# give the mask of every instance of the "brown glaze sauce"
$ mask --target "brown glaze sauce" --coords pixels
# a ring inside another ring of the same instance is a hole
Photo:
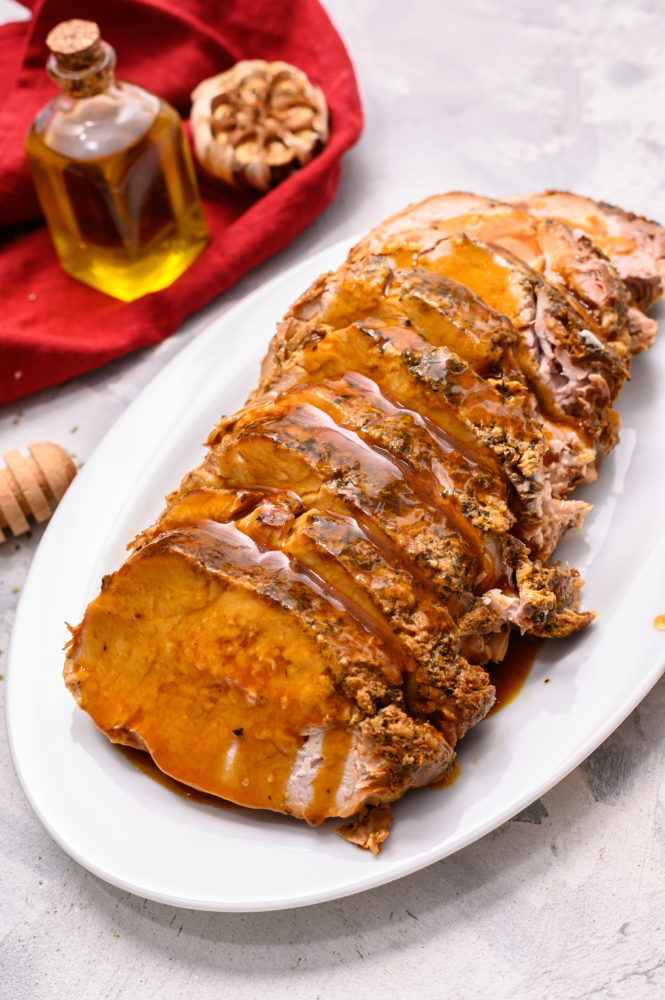
[[[328,815],[334,806],[336,794],[342,779],[347,758],[351,743],[351,735],[348,729],[336,728],[327,731],[324,736],[322,751],[323,762],[317,770],[312,787],[312,794],[306,813],[306,820],[313,825],[317,825]]]
[[[514,700],[521,690],[530,672],[536,657],[543,644],[544,640],[527,637],[516,632],[511,635],[506,656],[500,663],[488,665],[487,669],[490,675],[491,681],[496,690],[496,702],[488,714],[492,715]]]
[[[461,771],[461,767],[458,758],[455,758],[451,766],[444,776],[427,787],[435,789],[441,789],[449,787],[456,782],[460,775]]]
[[[336,794],[341,783],[351,739],[349,731],[345,729],[332,729],[325,734],[322,752],[323,761],[316,774],[312,788],[312,794],[306,813],[306,820],[313,825],[317,825],[327,816],[334,805]],[[114,744],[117,750],[139,771],[169,791],[188,801],[220,808],[230,808],[242,810],[246,807],[210,793],[205,792],[174,779],[161,770],[147,751],[119,744]],[[281,773],[272,773],[266,777],[269,783],[273,781],[273,794],[266,796],[274,801],[275,809],[284,809],[284,790],[294,762],[293,757],[286,756]],[[238,762],[234,760],[234,778],[237,770],[246,775],[251,773],[254,762]],[[454,778],[450,778],[446,783],[451,783]]]
[[[490,665],[488,669],[497,694],[496,701],[488,716],[493,715],[515,699],[524,685],[544,640],[530,638],[514,633],[511,637],[506,657],[501,663]],[[307,811],[307,821],[316,826],[334,803],[336,793],[342,780],[350,736],[346,730],[336,729],[326,733],[323,750],[323,765],[318,769],[312,788],[312,796]],[[204,792],[175,780],[160,770],[146,751],[116,744],[118,751],[135,767],[154,781],[186,800],[217,807],[241,809],[245,808],[209,793]],[[440,779],[428,786],[435,789],[447,788],[456,782],[462,770],[456,758],[449,771]],[[293,761],[289,760],[275,785],[276,808],[280,807],[285,784]],[[656,626],[665,630],[665,616],[657,616],[662,621]]]
[[[225,784],[229,790],[236,789],[244,804],[257,808],[273,808],[279,811],[285,811],[285,804],[287,785],[295,760],[297,751],[295,746],[288,751],[270,753],[269,757],[265,755],[265,741],[254,738],[249,730],[245,729],[243,735],[239,738]]]
[[[182,798],[191,801],[220,808],[242,809],[242,807],[212,794],[204,792],[174,779],[159,769],[148,752],[119,744],[114,744],[115,748],[137,769],[157,783]]]
[[[419,414],[405,408],[393,406],[379,391],[378,385],[364,376],[354,372],[335,382],[326,381],[305,389],[316,401],[316,406],[328,413],[331,418],[357,435],[367,446],[384,455],[400,470],[402,476],[414,493],[444,513],[446,524],[466,542],[482,567],[487,589],[497,580],[494,563],[478,530],[468,518],[462,515],[455,501],[447,496],[435,470],[436,461],[444,463],[447,452],[441,453],[439,443],[425,426]],[[373,421],[358,422],[353,407],[355,396],[342,393],[345,381],[347,386],[355,386],[357,394],[362,398],[365,415],[373,409],[381,417],[404,417],[412,419],[416,428],[411,432],[421,436],[415,444],[429,443],[432,452],[419,466],[413,461],[373,440],[367,429],[373,426]],[[330,389],[338,398],[330,395]]]
[[[439,502],[434,491],[434,480],[430,483],[415,474],[407,464],[378,446],[364,441],[360,435],[337,424],[328,414],[309,403],[302,403],[291,409],[286,417],[267,420],[261,429],[264,435],[271,436],[274,429],[279,444],[293,450],[308,451],[307,462],[322,476],[330,477],[348,469],[358,487],[357,508],[395,521],[395,529],[398,533],[413,527],[419,527],[425,513],[440,526],[445,505]],[[450,534],[457,535],[464,544],[469,544],[456,529],[458,524],[445,524]],[[474,538],[475,546],[479,548],[478,540]]]
[[[240,567],[249,571],[260,568],[273,575],[281,577],[286,583],[303,585],[333,605],[339,612],[347,610],[339,595],[311,572],[303,572],[301,567],[297,570],[293,568],[292,562],[286,554],[279,550],[264,548],[251,536],[242,532],[234,521],[224,523],[209,520],[186,526],[182,533],[186,530],[193,534],[206,534],[212,539],[218,539],[220,543],[215,550],[221,561],[224,557],[226,548],[232,553],[232,557]]]

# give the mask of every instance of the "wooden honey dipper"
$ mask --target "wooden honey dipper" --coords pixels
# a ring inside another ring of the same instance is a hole
[[[17,449],[4,453],[5,468],[0,468],[0,543],[8,540],[2,528],[9,528],[15,537],[30,530],[29,516],[42,523],[51,516],[53,507],[59,502],[76,473],[76,467],[67,452],[58,445],[48,442],[38,442],[28,446],[29,457],[23,457]]]

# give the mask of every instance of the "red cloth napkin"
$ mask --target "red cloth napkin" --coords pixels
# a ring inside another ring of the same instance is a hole
[[[339,182],[342,154],[358,139],[362,126],[362,113],[352,66],[343,44],[318,0],[38,0],[26,3],[33,11],[32,22],[0,26],[0,94],[6,95],[0,114],[0,287],[4,304],[0,318],[0,404],[87,371],[129,351],[155,343],[174,331],[185,318],[226,289],[254,266],[283,247],[330,203]],[[25,137],[34,116],[56,92],[45,72],[45,35],[59,21],[74,17],[94,20],[117,53],[118,76],[143,86],[174,104],[185,118],[189,112],[191,91],[198,82],[245,58],[284,60],[301,68],[325,93],[331,115],[331,138],[319,157],[264,196],[242,194],[205,181],[200,184],[212,243],[172,287],[127,304],[110,298],[66,276],[59,266],[29,177],[23,153]]]

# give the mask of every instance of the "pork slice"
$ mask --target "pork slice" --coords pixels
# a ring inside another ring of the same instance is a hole
[[[626,289],[614,266],[592,241],[579,231],[575,231],[561,222],[543,218],[535,227],[543,261],[537,269],[543,278],[568,297],[590,323],[592,332],[608,342],[623,357],[631,358],[635,352],[634,336],[630,327]]]
[[[64,680],[82,707],[112,740],[127,742],[128,735],[149,751],[160,768],[179,781],[246,806],[292,812],[316,823],[329,815],[350,815],[367,800],[390,801],[401,790],[445,768],[453,752],[432,725],[408,720],[404,712],[400,666],[380,637],[364,628],[337,599],[311,577],[296,570],[281,552],[263,552],[233,525],[207,522],[163,534],[142,548],[106,581],[101,594],[90,605],[69,646]],[[322,759],[306,807],[299,811],[291,780],[308,733],[323,731]],[[361,792],[339,792],[347,758],[359,754],[382,778]],[[374,729],[384,719],[395,740]],[[397,761],[398,740],[404,760]]]
[[[458,282],[426,269],[393,267],[382,257],[369,257],[347,265],[318,279],[293,305],[281,323],[262,366],[262,385],[252,399],[257,396],[291,354],[306,341],[313,327],[322,324],[336,329],[369,318],[408,323],[431,343],[449,347],[481,374],[492,368],[508,369],[506,350],[514,342],[515,332],[504,317],[488,307],[478,297]]]
[[[580,230],[592,240],[610,259],[628,288],[633,302],[642,309],[646,309],[662,296],[665,279],[665,229],[656,223],[612,205],[567,192],[550,190],[541,193],[516,196],[508,200],[534,215],[563,221],[573,229]]]
[[[511,248],[530,262],[538,258],[540,251],[536,237],[533,219],[517,206],[499,200],[465,192],[455,191],[429,197],[394,214],[372,230],[353,247],[349,255],[349,260],[358,260],[369,255],[381,254],[384,246],[402,233],[420,229],[438,229],[442,236],[464,232],[488,242],[511,241]]]
[[[590,624],[596,616],[592,613],[578,611],[579,595],[583,583],[577,570],[561,564],[547,566],[535,561],[527,560],[519,567],[516,573],[518,596],[507,594],[498,589],[488,591],[480,598],[496,628],[507,622],[534,636],[546,638],[565,637]]]
[[[625,288],[615,268],[602,251],[580,233],[575,233],[563,223],[540,219],[516,205],[475,195],[453,192],[432,197],[393,216],[370,232],[351,252],[350,258],[357,261],[369,254],[380,254],[386,243],[403,232],[419,229],[436,229],[443,235],[462,233],[508,250],[551,282],[583,312],[594,332],[624,353],[631,341],[628,326]]]
[[[326,768],[326,748],[338,743],[341,750],[335,754],[328,749],[329,771],[334,767],[334,805],[327,814],[343,817],[353,816],[368,806],[391,802],[400,797],[410,788],[425,786],[441,778],[449,769],[455,757],[454,751],[430,724],[412,718],[396,706],[387,706],[349,730],[308,730],[291,769],[286,787],[285,801],[286,811],[314,823],[321,822],[318,794]]]

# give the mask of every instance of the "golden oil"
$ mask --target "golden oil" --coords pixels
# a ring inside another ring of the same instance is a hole
[[[51,101],[36,118],[26,140],[26,153],[38,195],[62,268],[73,277],[125,302],[170,285],[206,247],[207,235],[191,155],[178,113],[170,105],[135,85],[114,80],[114,52],[99,37],[99,29],[92,22],[72,21],[59,25],[46,40],[53,53],[47,67],[64,91]]]

